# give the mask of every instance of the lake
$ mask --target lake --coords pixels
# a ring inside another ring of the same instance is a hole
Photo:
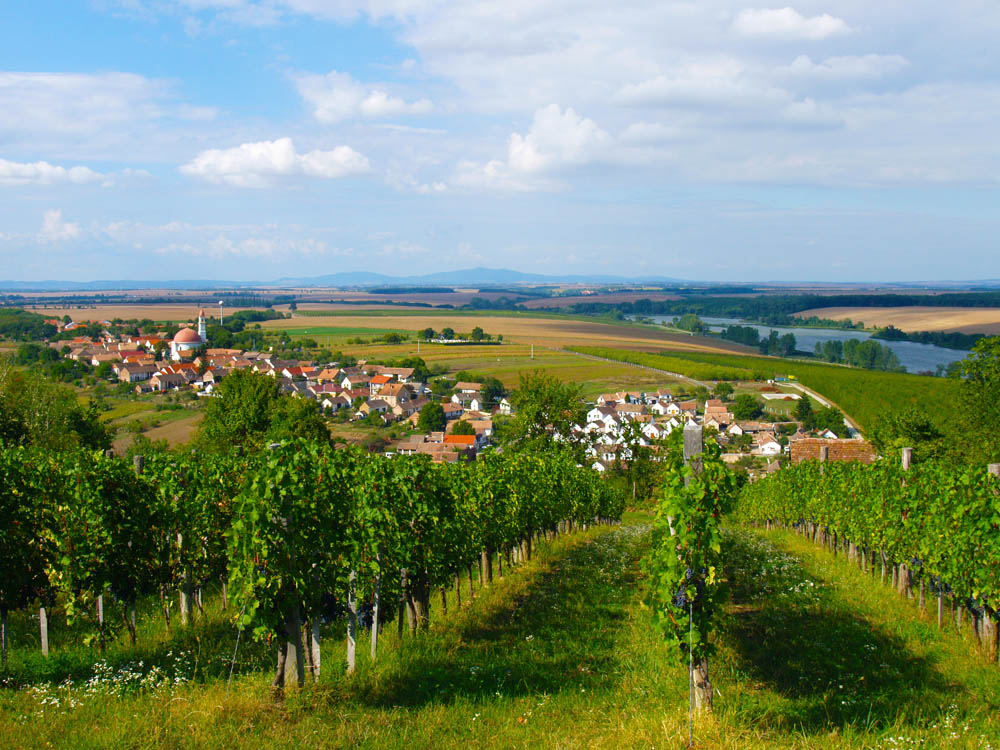
[[[813,353],[816,343],[833,340],[846,341],[851,339],[866,340],[872,338],[868,332],[855,330],[796,327],[779,327],[750,324],[738,319],[709,317],[702,317],[702,321],[713,331],[719,331],[727,326],[737,324],[756,328],[763,339],[767,338],[772,330],[781,335],[789,333],[795,335],[798,351]],[[910,373],[917,373],[927,371],[935,372],[938,364],[946,366],[951,363],[965,358],[969,352],[906,341],[890,341],[876,340],[890,348]],[[675,316],[648,316],[658,322],[671,322]]]

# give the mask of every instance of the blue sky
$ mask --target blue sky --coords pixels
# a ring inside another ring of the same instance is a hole
[[[601,1],[275,0],[39,0],[0,6],[0,280],[205,278],[259,280],[364,269],[399,275],[483,265],[539,272],[669,276],[697,280],[909,281],[999,278],[1000,194],[1000,5],[984,1],[801,2],[792,6],[728,0]]]

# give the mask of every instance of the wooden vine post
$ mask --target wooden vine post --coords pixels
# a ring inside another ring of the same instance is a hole
[[[356,661],[356,640],[357,618],[356,584],[357,576],[356,571],[351,570],[349,574],[348,585],[347,606],[348,610],[347,629],[347,644],[346,648],[347,668],[347,674],[351,674],[355,671]]]
[[[689,665],[689,677],[693,702],[693,707],[696,712],[712,710],[712,703],[713,691],[709,675],[708,657],[704,656],[696,660],[692,658]],[[695,475],[701,474],[703,466],[702,457],[704,447],[702,426],[690,421],[685,427],[683,433],[683,457],[685,466],[689,467]],[[685,476],[685,487],[689,487],[691,482],[691,476]]]
[[[378,641],[380,622],[380,603],[382,574],[381,561],[381,547],[376,554],[376,561],[378,568],[373,594],[370,653],[372,663],[376,662]]]
[[[986,655],[989,661],[997,661],[1000,656],[1000,622],[997,618],[991,617],[988,611],[984,611],[984,637],[986,649]],[[1000,463],[993,463],[988,465],[988,474],[994,477],[1000,477]],[[998,603],[992,602],[995,612]]]
[[[911,573],[908,565],[904,562],[898,562],[897,592],[904,597],[908,597],[912,596],[911,587]],[[901,449],[901,466],[904,472],[908,472],[911,468],[912,462],[913,449],[909,447],[905,447]],[[907,483],[903,480],[904,485]]]

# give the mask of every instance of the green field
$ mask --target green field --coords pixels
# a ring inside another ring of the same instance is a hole
[[[283,328],[282,332],[287,334],[293,338],[309,338],[313,339],[322,346],[333,347],[343,347],[349,338],[356,338],[371,339],[393,333],[408,337],[414,332],[402,329],[357,327],[349,326],[342,327],[332,326],[303,326],[291,328]]]

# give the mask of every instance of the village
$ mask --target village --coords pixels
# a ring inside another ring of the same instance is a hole
[[[277,358],[272,352],[210,347],[204,312],[200,310],[196,327],[183,326],[170,339],[164,334],[113,335],[106,330],[97,338],[82,336],[56,343],[67,358],[91,364],[139,395],[187,391],[194,397],[211,397],[222,379],[232,372],[245,370],[276,379],[280,391],[296,398],[307,399],[332,420],[402,428],[402,438],[382,441],[378,448],[390,455],[428,454],[435,462],[471,460],[493,443],[495,419],[510,417],[515,409],[504,393],[485,393],[482,382],[458,381],[445,390],[432,388],[425,373],[418,377],[413,367],[397,367],[361,360],[348,364]],[[656,446],[675,430],[693,422],[721,446],[725,461],[762,472],[778,471],[785,457],[795,461],[818,456],[819,445],[833,446],[838,453],[866,445],[857,440],[841,441],[832,429],[808,429],[791,415],[759,409],[751,418],[736,418],[730,385],[721,384],[716,394],[692,394],[679,390],[621,391],[599,395],[567,438],[584,445],[593,470],[603,473],[632,461],[640,448],[652,449],[655,461]],[[799,401],[803,396],[768,384],[758,384],[753,396],[763,404]],[[438,404],[437,418],[421,422],[421,413],[429,404]],[[67,323],[61,330],[72,331],[75,324]]]

